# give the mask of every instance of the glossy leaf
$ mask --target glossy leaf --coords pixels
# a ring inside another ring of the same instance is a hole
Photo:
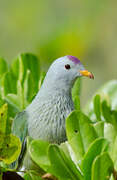
[[[71,159],[67,157],[63,151],[56,145],[50,145],[49,148],[48,153],[50,160],[51,164],[51,168],[53,172],[53,176],[54,175],[60,179],[63,180],[69,179],[70,180],[82,180],[83,178],[82,174],[81,173]]]
[[[3,74],[8,71],[8,67],[6,61],[2,58],[0,56],[0,76],[1,78]]]
[[[112,157],[113,153],[113,150],[115,141],[117,134],[116,130],[112,124],[108,123],[104,123],[104,138],[106,138],[107,139],[109,143],[109,147],[108,151],[111,157]]]
[[[81,79],[79,77],[75,82],[75,83],[72,89],[72,97],[74,101],[74,97],[79,96],[80,96],[81,84]]]
[[[5,98],[5,99],[8,103],[9,104],[13,107],[12,108],[16,109],[17,112],[21,111],[20,110],[20,104],[18,96],[15,94],[7,94]]]
[[[37,92],[38,88],[38,84],[40,72],[40,66],[39,61],[37,57],[30,53],[23,53],[25,54],[20,54],[13,63],[11,67],[13,73],[17,80],[18,78],[22,84],[23,83],[26,76],[27,70],[29,70],[31,72],[33,80],[35,80],[35,89]]]
[[[80,98],[77,96],[75,96],[74,99],[74,107],[76,110],[80,110]]]
[[[23,88],[24,92],[24,100],[25,108],[29,103],[30,101],[31,103],[32,98],[35,94],[36,93],[35,90],[35,84],[30,70],[27,70],[26,76],[24,82]]]
[[[23,178],[26,180],[42,180],[42,178],[38,175],[40,174],[38,174],[34,171],[30,171],[26,173],[25,174]]]
[[[67,141],[65,142],[60,144],[59,148],[63,149],[62,150],[69,159],[70,157],[70,153],[68,147],[69,145]]]
[[[94,127],[99,137],[104,137],[104,122],[103,121],[99,121],[99,122],[94,123]]]
[[[19,107],[21,112],[25,107],[25,104],[23,92],[23,88],[20,80],[18,80],[17,83],[17,95],[19,100],[19,104],[20,106]]]
[[[103,101],[102,104],[102,109],[103,115],[106,121],[107,122],[112,124],[115,128],[117,131],[117,111],[113,110],[110,110],[112,109],[108,106],[106,101]]]
[[[87,150],[90,144],[98,137],[96,132],[91,122],[88,117],[81,112],[77,111],[73,111],[68,117],[66,120],[66,129],[67,133],[68,141],[72,148],[75,153],[77,160],[83,159],[82,158],[83,156]]]
[[[12,117],[12,121],[13,119],[16,115],[16,114],[20,112],[20,110],[18,106],[17,105],[19,101],[17,103],[17,96],[14,94],[8,94],[3,101],[4,105],[6,102],[8,105],[8,114],[11,119]]]
[[[19,138],[18,138],[15,136],[11,134],[9,135],[0,135],[0,161],[2,161],[7,164],[10,164],[16,160],[20,153],[21,149],[21,144]]]
[[[103,101],[102,104],[102,112],[105,119],[108,123],[110,123],[112,118],[111,117],[111,111],[110,106],[107,105],[107,101]]]
[[[117,109],[117,100],[116,102],[117,95],[117,80],[113,80],[108,82],[100,89],[100,92],[102,92],[108,95],[111,103],[112,109]]]
[[[32,101],[33,98],[36,94],[38,90],[38,85],[42,83],[45,76],[44,77],[44,72],[40,78],[40,66],[39,61],[37,57],[29,53],[25,53],[20,55],[13,61],[13,62],[9,70],[5,73],[3,75],[1,79],[1,86],[0,88],[1,92],[0,94],[2,97],[10,106],[11,111],[10,116],[14,117],[15,116],[17,112],[21,111],[26,108],[28,104]],[[2,61],[5,67],[5,62],[3,59]]]
[[[7,114],[8,108],[7,104],[4,104],[0,109],[0,136],[2,134],[6,134],[7,132]]]
[[[75,82],[75,83],[72,89],[72,97],[74,104],[74,106],[76,110],[80,110],[80,97],[79,99],[81,88],[81,80],[79,77]]]
[[[94,98],[94,110],[97,120],[97,121],[101,121],[101,106],[100,99],[100,95],[96,95]]]
[[[3,97],[4,95],[4,88],[2,84],[3,83],[2,78],[3,78],[5,73],[8,71],[8,67],[6,61],[2,58],[0,56],[0,97]]]
[[[108,82],[100,88],[95,94],[99,94],[101,98],[101,102],[102,101],[106,100],[108,105],[109,104],[110,104],[113,110],[117,110],[117,100],[116,102],[117,96],[117,80],[113,80]],[[94,111],[93,100],[95,95],[94,95],[90,102],[85,106],[85,113],[89,115],[88,116],[92,119],[90,120],[95,121]]]
[[[34,162],[39,166],[46,171],[47,171],[50,166],[50,160],[48,158],[47,152],[49,144],[48,142],[40,140],[33,140],[30,144],[29,149],[30,150],[28,150],[31,157]]]
[[[112,150],[110,154],[112,159],[114,163],[114,167],[117,172],[117,135],[112,145]]]
[[[3,135],[1,134],[6,135],[7,135],[11,133],[11,123],[12,123],[10,118],[8,116],[8,106],[9,105],[5,104],[1,106],[3,107],[0,108],[0,134]]]
[[[8,107],[7,104],[4,104],[0,109],[0,161],[2,161],[7,164],[9,164],[16,160],[19,154],[20,154],[21,146],[20,140],[16,137],[14,135],[10,134],[11,132],[11,121],[8,116],[7,111],[8,111]]]
[[[38,89],[40,89],[46,75],[46,73],[45,72],[41,72],[39,81],[38,85]]]
[[[108,143],[106,139],[102,138],[98,138],[94,141],[93,141],[89,148],[84,157],[81,165],[83,173],[84,173],[84,180],[90,180],[91,178],[91,170],[92,164],[95,158],[103,152],[107,151],[108,147]]]
[[[108,153],[106,152],[103,153],[97,156],[93,162],[92,166],[91,175],[91,180],[107,180],[107,176],[109,180],[109,178],[113,171],[114,167],[113,163]]]
[[[2,96],[3,98],[8,94],[14,93],[15,95],[17,93],[17,89],[16,88],[17,84],[16,79],[12,73],[13,72],[8,71],[10,72],[5,73],[2,78],[1,84],[2,90]]]

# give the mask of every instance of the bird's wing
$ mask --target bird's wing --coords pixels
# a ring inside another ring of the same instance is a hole
[[[13,122],[12,130],[12,134],[13,134],[20,138],[22,145],[22,147],[20,155],[17,161],[17,162],[13,163],[12,167],[15,167],[18,162],[18,166],[19,168],[20,166],[25,153],[26,147],[26,138],[28,131],[27,119],[27,115],[25,111],[18,113],[15,118]]]

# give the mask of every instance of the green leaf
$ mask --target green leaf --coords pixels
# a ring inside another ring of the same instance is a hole
[[[32,77],[35,82],[35,86],[34,88],[37,93],[38,89],[38,84],[40,73],[40,65],[39,61],[37,57],[30,53],[23,53],[25,54],[20,54],[14,61],[11,67],[11,69],[13,73],[17,80],[18,78],[19,80],[23,85],[24,80],[26,76],[27,71],[28,69],[31,73]]]
[[[18,95],[13,94],[10,94],[6,95],[6,96],[4,100],[4,102],[8,104],[8,113],[9,117],[10,117],[14,118],[16,114],[20,112],[20,107],[19,109],[20,104],[19,106],[19,100],[17,96]]]
[[[0,107],[4,105],[6,103],[5,100],[4,100],[0,98]]]
[[[104,123],[104,138],[106,138],[107,139],[109,143],[109,147],[108,151],[112,158],[113,154],[113,150],[115,141],[117,134],[117,133],[113,125],[108,123]]]
[[[70,158],[70,153],[68,147],[69,146],[67,141],[65,142],[60,144],[60,146],[59,146],[68,158]]]
[[[2,83],[2,79],[4,75],[8,70],[8,67],[6,61],[2,58],[0,56],[0,97],[4,94],[3,89]]]
[[[15,107],[16,104],[16,109],[20,109],[20,111],[26,108],[26,107],[32,100],[32,99],[37,92],[38,90],[38,86],[40,75],[40,65],[38,60],[37,57],[29,53],[25,53],[18,56],[19,57],[15,60],[14,61],[11,66],[10,72],[6,73],[4,77],[2,82],[3,92],[3,96],[11,105],[12,103],[12,107]]]
[[[13,107],[12,108],[16,109],[16,112],[20,112],[20,104],[18,96],[14,94],[7,94],[5,98],[5,99],[8,103],[9,104]]]
[[[99,121],[99,122],[94,123],[94,127],[99,137],[104,137],[104,122],[103,121]]]
[[[84,154],[87,150],[90,144],[98,137],[96,132],[91,122],[88,117],[81,112],[79,111],[73,111],[68,117],[66,120],[66,130],[69,144],[70,144],[72,148],[75,153],[77,160],[81,160]]]
[[[25,173],[24,177],[22,177],[26,180],[33,180],[30,174],[31,173]]]
[[[7,164],[10,164],[15,161],[18,157],[20,153],[21,149],[21,144],[19,138],[18,138],[15,136],[11,134],[12,135],[0,135],[0,161],[2,161]]]
[[[117,111],[113,110],[111,110],[110,106],[108,106],[106,101],[103,101],[102,104],[102,112],[104,117],[106,121],[107,122],[113,125],[116,130],[117,130]]]
[[[110,106],[107,105],[107,101],[103,101],[102,104],[102,112],[105,119],[109,124],[111,121],[111,111]]]
[[[108,145],[108,143],[106,139],[102,138],[98,138],[94,141],[93,141],[89,148],[84,157],[81,165],[83,173],[84,173],[84,180],[90,180],[91,178],[91,170],[92,164],[95,158],[103,152],[107,151]]]
[[[79,77],[75,82],[75,83],[72,89],[72,95],[73,101],[76,96],[80,96],[81,84],[81,79]]]
[[[28,150],[31,157],[34,162],[39,166],[46,171],[47,171],[50,166],[50,160],[48,158],[47,152],[49,145],[49,143],[45,141],[39,140],[32,140],[32,141],[29,146],[29,149]]]
[[[4,68],[4,72],[0,84],[0,96],[11,106],[9,106],[11,110],[10,116],[14,117],[15,116],[17,112],[21,111],[26,108],[38,91],[38,85],[42,83],[44,78],[44,72],[40,78],[40,65],[39,61],[37,57],[29,53],[25,53],[18,56],[18,57],[12,64],[9,71],[7,72]],[[5,69],[5,61],[3,60],[1,60],[4,67]]]
[[[0,161],[2,161],[7,164],[9,164],[16,160],[20,153],[21,149],[21,144],[19,138],[18,138],[13,135],[9,133],[11,133],[11,120],[9,119],[7,111],[8,111],[8,107],[7,104],[4,104],[0,109]]]
[[[4,73],[8,71],[8,67],[6,61],[2,58],[0,56],[0,79],[2,77]]]
[[[11,72],[7,72],[7,74],[6,72],[2,78],[1,84],[2,90],[2,97],[4,98],[6,95],[11,93],[16,94],[17,91],[16,86],[16,79]]]
[[[76,110],[80,110],[80,100],[79,95],[80,97],[81,84],[81,80],[79,77],[75,82],[75,83],[72,89],[72,97],[74,104],[74,106]]]
[[[7,135],[11,133],[11,120],[8,116],[8,106],[9,105],[5,104],[0,108],[0,135],[5,134],[3,135]]]
[[[94,110],[97,120],[97,121],[101,121],[101,108],[100,99],[100,95],[96,95],[94,98]]]
[[[117,172],[117,135],[114,142],[112,145],[112,150],[110,154],[114,164],[114,168],[115,168]]]
[[[0,161],[0,172],[4,172],[8,171],[8,165],[7,165],[2,161]]]
[[[105,152],[97,156],[93,162],[92,167],[91,180],[107,180],[107,176],[109,180],[109,178],[112,173],[114,168],[113,163],[110,157],[107,152]]]
[[[45,72],[41,72],[39,81],[38,85],[38,89],[40,89],[46,75],[46,73]]]
[[[5,134],[8,132],[6,131],[7,125],[7,114],[8,108],[7,104],[4,104],[0,109],[0,136],[1,134]]]
[[[74,96],[74,107],[76,110],[80,110],[80,99],[77,95],[75,98]]]
[[[38,176],[40,175],[38,174],[34,171],[30,171],[26,173],[25,174],[23,178],[26,180],[42,180],[42,178]]]
[[[30,103],[32,99],[35,94],[35,85],[33,80],[32,75],[30,71],[31,70],[27,70],[26,76],[24,80],[24,86],[23,84],[24,94],[24,100],[25,108],[29,103],[29,101]]]
[[[117,94],[117,80],[113,80],[108,82],[100,89],[100,93],[101,92],[107,95],[108,95],[111,103],[112,109],[117,109],[117,100],[116,102]]]
[[[20,108],[21,112],[25,107],[24,96],[23,92],[23,88],[20,80],[18,80],[17,83],[17,95],[19,100]]]
[[[108,82],[100,88],[95,94],[99,94],[101,98],[101,102],[102,101],[106,100],[108,104],[111,104],[113,110],[117,110],[117,100],[116,102],[117,96],[117,80],[113,80]],[[91,120],[95,122],[94,109],[93,103],[93,99],[95,95],[94,95],[90,102],[85,106],[85,113],[89,115],[88,116],[92,119]]]
[[[67,157],[63,151],[56,145],[50,145],[49,148],[48,153],[50,160],[51,164],[51,168],[53,172],[53,176],[54,175],[60,179],[63,180],[67,180],[65,179],[72,180],[82,180],[83,178],[82,174],[81,173],[77,167],[75,165],[71,159]]]

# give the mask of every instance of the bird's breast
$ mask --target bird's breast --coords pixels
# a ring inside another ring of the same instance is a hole
[[[53,143],[60,143],[65,141],[66,139],[65,120],[66,118],[70,113],[73,109],[73,104],[71,96],[63,95],[58,95],[54,96],[51,96],[42,102],[41,98],[36,101],[32,102],[32,104],[27,108],[28,120],[28,128],[29,136],[30,136],[35,139],[41,139],[46,140]]]

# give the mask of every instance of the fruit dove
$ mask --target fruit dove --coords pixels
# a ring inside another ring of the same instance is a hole
[[[19,158],[19,161],[21,161],[24,154],[26,136],[29,136],[35,139],[40,139],[48,141],[51,143],[55,143],[59,144],[67,140],[66,136],[65,123],[65,121],[66,117],[73,111],[74,107],[71,94],[71,90],[76,79],[77,78],[82,76],[86,76],[90,78],[94,78],[93,74],[87,71],[83,66],[79,59],[73,56],[68,55],[63,57],[59,58],[53,62],[48,71],[45,78],[43,83],[39,91],[34,99],[30,105],[22,112],[17,115],[15,119],[14,119],[12,132],[21,139],[22,143],[22,150],[21,154]]]

